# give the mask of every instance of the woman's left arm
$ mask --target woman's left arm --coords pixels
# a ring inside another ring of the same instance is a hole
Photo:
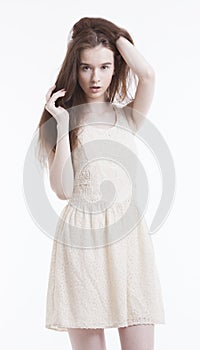
[[[125,108],[126,114],[130,124],[134,122],[137,131],[139,129],[149,109],[152,102],[155,88],[155,73],[152,67],[138,51],[132,43],[122,36],[120,36],[116,41],[116,45],[118,50],[125,61],[132,71],[132,72],[136,74],[138,78],[138,82],[135,94],[135,99],[125,106],[131,108]]]

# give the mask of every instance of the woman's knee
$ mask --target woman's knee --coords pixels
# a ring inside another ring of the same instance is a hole
[[[106,346],[105,339],[104,329],[94,329],[74,328],[68,328],[68,332],[73,350],[94,350],[92,349],[99,350],[106,350]]]
[[[154,324],[151,324],[147,325],[134,325],[126,327],[122,327],[118,328],[119,335],[120,339],[121,347],[122,350],[153,350],[154,348]]]

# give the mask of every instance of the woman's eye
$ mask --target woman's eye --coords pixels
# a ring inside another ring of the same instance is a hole
[[[84,71],[86,71],[90,69],[90,67],[88,66],[83,66],[82,69]]]
[[[101,69],[105,70],[109,68],[109,66],[105,65],[101,67],[103,68]]]

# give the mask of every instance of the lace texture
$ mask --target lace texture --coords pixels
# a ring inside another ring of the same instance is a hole
[[[148,324],[165,323],[164,308],[160,283],[158,275],[152,242],[145,219],[141,214],[134,196],[135,183],[129,177],[119,158],[111,157],[101,157],[101,150],[103,154],[109,151],[111,155],[120,154],[116,147],[122,142],[122,159],[124,160],[124,146],[128,147],[133,152],[137,153],[133,133],[127,131],[129,127],[124,115],[118,109],[118,122],[126,126],[126,130],[119,127],[113,128],[105,132],[96,128],[85,128],[79,136],[80,145],[73,155],[75,174],[74,192],[68,203],[62,210],[53,242],[47,296],[45,328],[68,332],[68,328],[103,328],[122,327],[137,324]],[[83,240],[88,242],[88,246],[83,246]]]

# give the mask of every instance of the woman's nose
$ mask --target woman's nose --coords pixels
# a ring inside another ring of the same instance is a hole
[[[96,70],[94,70],[92,75],[91,79],[93,83],[96,83],[100,81],[98,74]]]

